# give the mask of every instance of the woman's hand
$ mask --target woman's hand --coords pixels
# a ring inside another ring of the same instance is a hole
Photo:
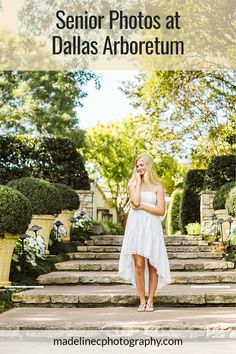
[[[131,205],[132,209],[138,210],[142,210],[142,204],[141,204],[138,206],[136,207],[131,201]]]

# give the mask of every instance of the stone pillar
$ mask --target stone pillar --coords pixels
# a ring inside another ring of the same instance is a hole
[[[80,200],[80,206],[78,210],[75,212],[78,212],[82,210],[87,214],[88,214],[90,218],[93,218],[93,198],[94,192],[90,190],[77,190],[76,192],[78,193]]]
[[[200,206],[200,211],[201,229],[201,233],[209,234],[211,232],[212,220],[212,214],[214,214],[215,213],[213,207],[213,200],[216,193],[216,191],[202,191],[201,193]]]

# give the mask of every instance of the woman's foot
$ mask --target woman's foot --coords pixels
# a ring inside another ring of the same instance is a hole
[[[145,303],[141,303],[137,309],[137,312],[145,312],[146,306],[146,304]]]
[[[154,307],[152,303],[147,303],[146,306],[145,311],[148,312],[153,312],[154,311]]]

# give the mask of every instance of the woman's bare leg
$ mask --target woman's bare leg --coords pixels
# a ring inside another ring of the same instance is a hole
[[[149,292],[148,303],[153,304],[155,292],[157,287],[158,282],[158,278],[157,269],[150,264],[148,259],[149,278]]]
[[[146,303],[145,294],[145,283],[144,276],[145,262],[145,258],[142,256],[135,254],[133,254],[134,261],[135,265],[135,276],[137,289],[140,299],[140,304],[144,304]]]

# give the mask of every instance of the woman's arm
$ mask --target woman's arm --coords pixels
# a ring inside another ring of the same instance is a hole
[[[135,187],[131,185],[130,185],[128,189],[129,197],[130,201],[132,206],[137,207],[141,206],[140,205],[141,199],[141,175],[137,173],[136,180],[136,185]]]
[[[152,206],[141,204],[138,207],[132,206],[134,209],[143,210],[157,216],[164,216],[165,212],[165,202],[164,189],[162,185],[158,185],[157,190],[157,205],[152,207]]]

